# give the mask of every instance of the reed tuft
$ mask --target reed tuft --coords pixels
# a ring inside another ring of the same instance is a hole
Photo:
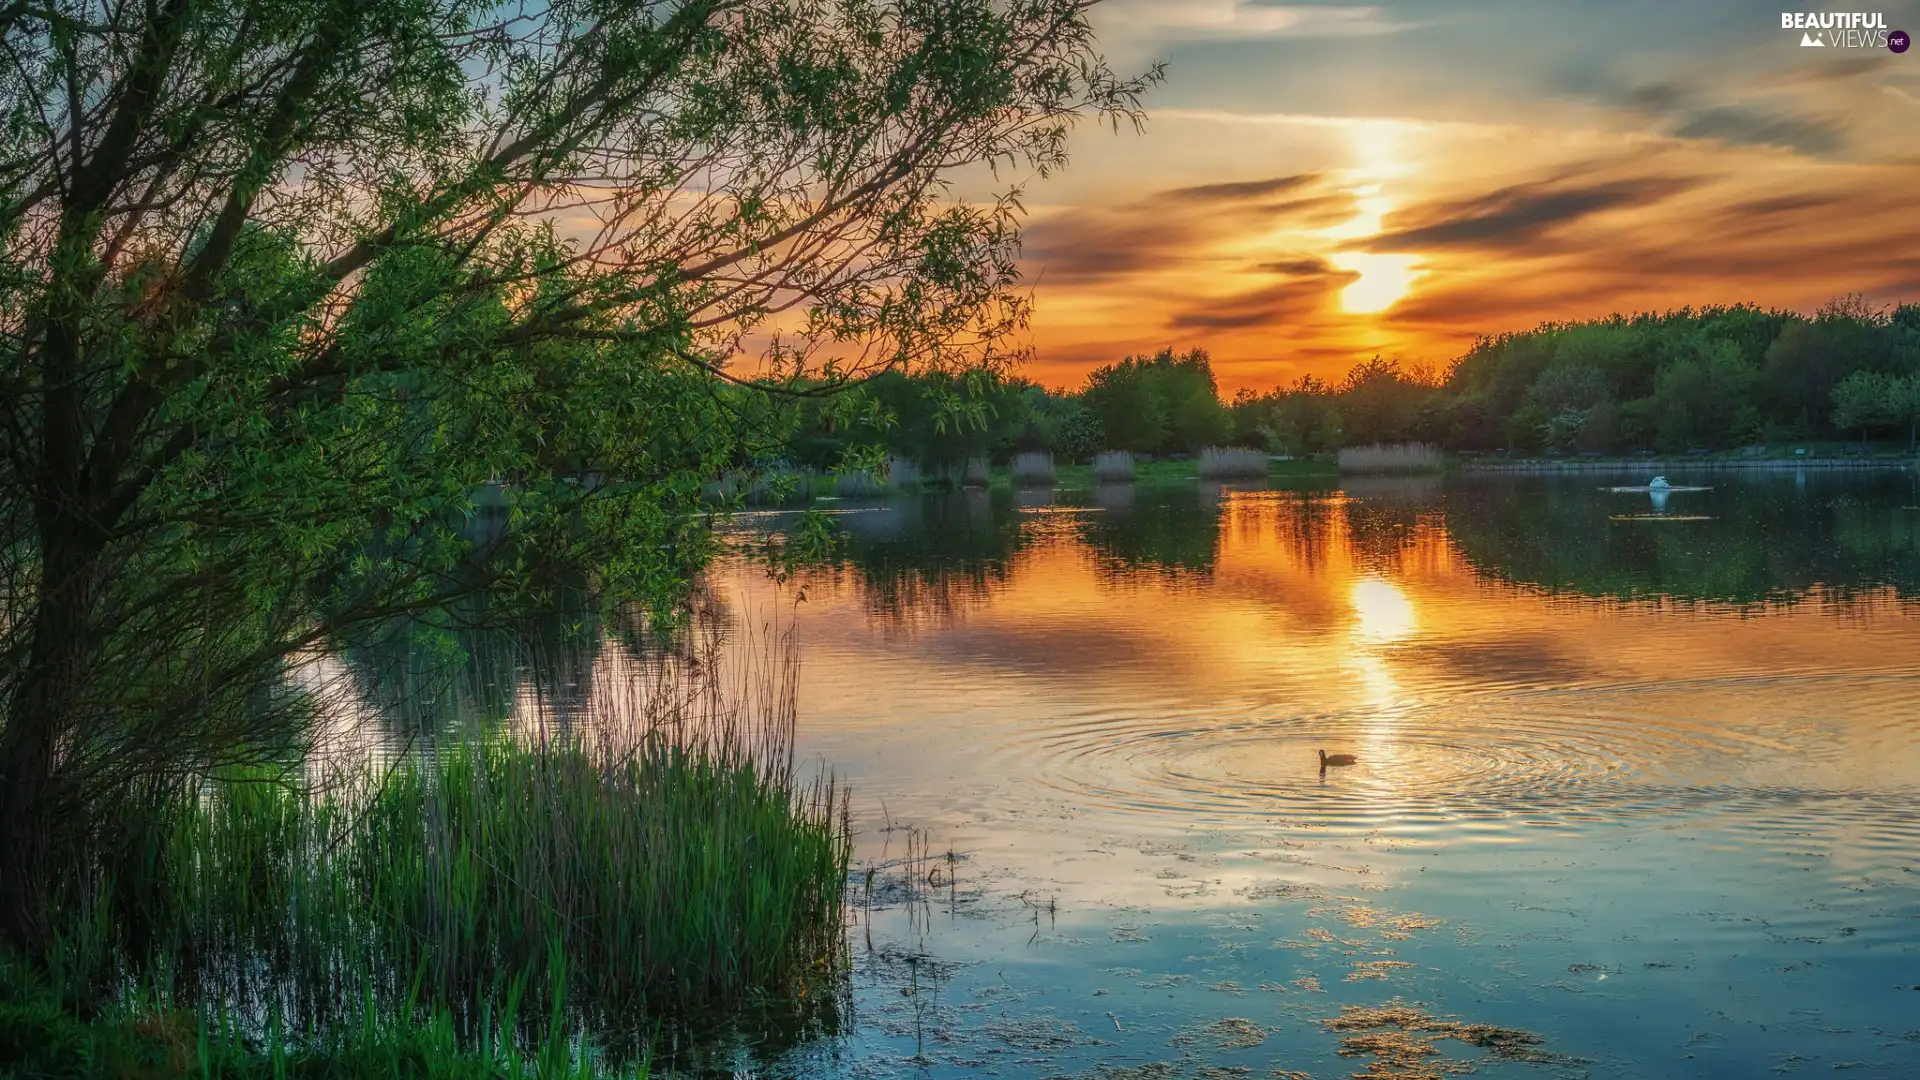
[[[1133,454],[1125,451],[1103,451],[1095,456],[1092,466],[1093,475],[1098,483],[1121,483],[1133,481],[1135,477]]]
[[[1209,447],[1202,450],[1197,460],[1197,474],[1200,479],[1211,480],[1265,478],[1269,472],[1269,461],[1267,455],[1261,451],[1242,447]]]
[[[1401,444],[1377,444],[1342,449],[1338,453],[1338,467],[1342,473],[1409,473],[1440,472],[1444,466],[1441,451],[1432,445],[1421,443]]]
[[[1014,483],[1024,485],[1046,485],[1055,483],[1056,475],[1053,457],[1049,452],[1030,451],[1017,454],[1011,459],[1010,468]]]

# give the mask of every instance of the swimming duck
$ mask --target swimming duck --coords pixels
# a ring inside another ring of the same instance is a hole
[[[1357,760],[1354,755],[1344,754],[1328,755],[1325,750],[1319,750],[1320,764],[1322,769],[1332,766],[1350,766],[1356,764]]]

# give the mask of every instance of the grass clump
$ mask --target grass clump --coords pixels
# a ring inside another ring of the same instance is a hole
[[[1030,451],[1015,454],[1008,465],[1015,485],[1049,485],[1056,482],[1056,472],[1053,458],[1050,453],[1039,451]]]
[[[288,769],[252,767],[148,784],[64,882],[66,920],[53,953],[36,966],[69,1014],[89,1019],[76,1039],[126,1042],[161,1015],[200,1031],[232,1029],[241,1052],[345,1063],[355,1054],[439,1055],[452,1071],[413,1073],[463,1077],[465,1054],[495,1070],[507,1056],[543,1053],[554,1059],[536,1075],[566,1075],[609,1045],[619,1061],[643,1061],[662,1021],[699,1031],[742,1009],[831,1023],[845,978],[844,898],[850,843],[844,800],[829,780],[800,781],[794,771],[792,673],[754,711],[726,701],[714,686],[655,682],[603,667],[587,700],[564,717],[519,715],[502,728],[410,752],[308,760]],[[0,1056],[8,1022],[25,1031],[52,1023],[43,1000],[1,984]]]
[[[1267,454],[1258,450],[1242,447],[1209,447],[1202,450],[1198,456],[1196,469],[1198,478],[1205,480],[1264,478],[1269,474],[1269,459]]]
[[[1442,471],[1444,463],[1440,450],[1432,445],[1421,443],[1377,444],[1342,449],[1338,453],[1338,466],[1341,473],[1417,473]]]
[[[1095,456],[1091,466],[1095,480],[1102,483],[1113,483],[1132,482],[1135,476],[1133,455],[1126,451],[1103,451]]]
[[[550,1025],[547,1038],[526,1040],[512,1001],[481,1038],[464,1038],[445,1010],[404,1022],[371,1009],[321,1035],[302,1039],[278,1022],[250,1034],[242,1021],[227,1011],[204,1014],[144,1002],[116,1003],[88,1014],[74,1008],[43,978],[21,964],[0,965],[0,1077],[73,1080],[473,1080],[646,1080],[652,1070],[645,1059],[623,1065],[610,1063],[582,1042],[563,1036],[564,1025]]]

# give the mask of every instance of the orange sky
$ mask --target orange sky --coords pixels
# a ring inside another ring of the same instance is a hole
[[[1212,353],[1224,392],[1340,372],[1375,351],[1441,366],[1480,334],[1626,311],[1745,301],[1810,310],[1837,293],[1862,292],[1877,303],[1920,298],[1920,49],[1802,47],[1800,32],[1781,29],[1779,11],[1742,0],[1499,3],[1405,0],[1374,5],[1269,3],[1259,0],[1111,0],[1095,14],[1105,47],[1122,71],[1165,59],[1168,79],[1149,99],[1145,134],[1088,128],[1075,135],[1075,161],[1064,174],[1026,186],[1025,266],[1036,295],[1029,375],[1051,385],[1075,385],[1089,368],[1132,352],[1201,346]],[[1920,1],[1883,12],[1889,27],[1920,29]]]

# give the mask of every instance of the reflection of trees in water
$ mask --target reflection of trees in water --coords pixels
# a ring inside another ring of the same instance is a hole
[[[1793,602],[1814,593],[1843,603],[1891,592],[1902,598],[1920,597],[1920,516],[1911,475],[1815,477],[1796,483],[1793,476],[1734,478],[1709,491],[1674,497],[1667,515],[1701,515],[1707,520],[1662,520],[1641,501],[1596,490],[1598,483],[1469,483],[1448,491],[1446,526],[1459,550],[1479,574],[1504,581],[1602,598],[1756,604]]]
[[[1010,491],[969,489],[893,501],[876,508],[836,517],[842,533],[841,561],[834,574],[850,569],[869,614],[898,621],[925,617],[949,621],[1009,582],[1015,559],[1035,538]]]
[[[1165,486],[1142,486],[1127,500],[1114,499],[1103,512],[1084,515],[1078,522],[1078,539],[1094,553],[1098,578],[1107,585],[1126,583],[1130,576],[1144,570],[1178,577],[1185,575],[1210,576],[1216,564],[1221,535],[1222,499],[1218,484]]]
[[[729,634],[738,618],[721,597],[704,591],[693,596],[687,625],[670,630],[657,626],[639,608],[608,609],[584,579],[555,590],[538,603],[505,605],[498,596],[478,595],[434,620],[399,621],[343,644],[338,651],[348,681],[332,691],[343,694],[346,708],[364,718],[377,719],[402,738],[452,733],[459,725],[501,720],[530,705],[563,728],[588,707],[608,648],[644,665],[672,657],[691,662],[697,637]]]

